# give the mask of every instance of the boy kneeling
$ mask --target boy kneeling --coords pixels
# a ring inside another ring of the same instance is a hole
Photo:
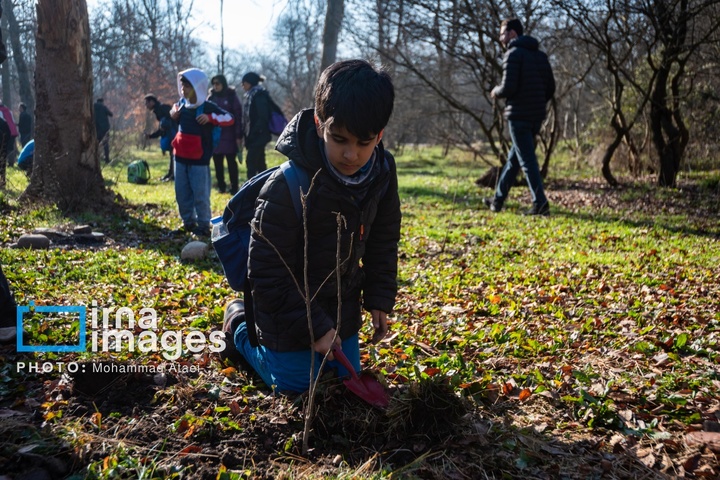
[[[255,326],[244,322],[243,302],[235,300],[226,309],[224,330],[230,334],[239,353],[268,385],[285,392],[303,392],[310,386],[311,345],[316,356],[315,367],[317,373],[323,356],[328,352],[329,367],[337,368],[341,377],[349,373],[333,358],[332,349],[341,348],[356,370],[360,370],[358,332],[362,324],[362,308],[370,312],[374,333],[372,342],[380,341],[387,333],[387,315],[393,310],[397,288],[397,257],[401,218],[396,169],[392,155],[384,150],[381,140],[393,109],[394,89],[389,75],[358,59],[334,63],[322,73],[315,90],[315,108],[299,112],[280,136],[275,148],[315,178],[307,200],[307,257],[304,251],[304,227],[294,208],[287,183],[281,169],[268,179],[257,200],[249,253],[249,284],[253,298],[244,298]],[[311,301],[312,344],[305,300],[299,289],[304,289],[304,267],[306,260]],[[340,285],[335,271],[338,257],[340,261]],[[338,227],[337,213],[343,216]],[[255,336],[259,345],[253,345]]]

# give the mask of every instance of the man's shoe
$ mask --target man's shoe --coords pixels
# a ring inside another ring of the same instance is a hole
[[[489,208],[492,212],[499,213],[502,209],[502,204],[501,204],[490,198],[483,198],[483,202],[485,206]]]
[[[193,233],[198,227],[199,226],[195,223],[192,223],[188,224],[184,224],[171,232],[174,234],[186,234]]]
[[[250,366],[237,349],[234,342],[234,335],[239,325],[245,322],[244,303],[241,299],[234,299],[226,304],[222,330],[225,335],[225,349],[219,353],[220,357],[222,361],[229,360],[234,364],[240,366]]]
[[[209,237],[211,232],[210,233],[210,228],[207,226],[196,226],[196,227],[192,229],[192,233],[199,237]]]
[[[174,176],[168,173],[159,180],[162,182],[174,181]]]
[[[536,215],[543,216],[548,216],[550,213],[549,202],[545,202],[542,206],[535,205],[529,210],[525,212],[525,215],[536,216]]]

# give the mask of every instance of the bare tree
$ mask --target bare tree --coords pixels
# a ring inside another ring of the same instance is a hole
[[[28,44],[23,42],[24,30],[15,14],[15,6],[12,0],[2,0],[3,12],[3,20],[7,22],[8,41],[10,44],[12,52],[12,58],[16,69],[20,99],[26,106],[29,112],[34,112],[35,104],[32,87],[32,72],[26,57],[34,48],[34,42]]]
[[[620,144],[625,141],[635,158],[639,155],[632,136],[630,134],[636,123],[642,118],[644,109],[650,98],[650,90],[654,77],[641,80],[637,78],[640,63],[653,46],[646,43],[644,36],[646,29],[643,17],[636,12],[632,1],[598,0],[557,0],[553,2],[566,14],[571,21],[566,30],[566,36],[574,41],[577,49],[582,52],[581,57],[590,59],[585,69],[575,70],[575,77],[577,84],[587,82],[594,69],[600,69],[609,75],[609,85],[605,83],[597,86],[603,90],[597,93],[604,97],[611,110],[609,122],[614,134],[602,157],[602,174],[610,186],[617,186],[618,182],[611,171],[611,161]],[[628,88],[633,89],[632,102],[626,94]]]
[[[177,95],[176,76],[178,71],[190,64],[198,65],[198,42],[192,38],[192,30],[187,26],[192,10],[192,4],[181,0],[109,0],[105,8],[95,10],[92,20],[93,73],[96,80],[95,92],[97,96],[103,96],[107,104],[113,105],[116,127],[140,130],[153,128],[156,119],[147,113],[142,100],[145,93],[152,92],[163,101],[173,101]]]
[[[1,73],[2,71],[2,101],[5,103],[11,104],[11,94],[10,71],[10,62],[5,61],[0,68]],[[8,24],[7,15],[4,15],[0,21],[0,28],[4,31],[8,31]],[[6,45],[6,52],[8,50]]]
[[[323,44],[322,55],[320,66],[320,72],[336,61],[338,40],[344,14],[344,0],[328,0],[322,39]]]
[[[358,40],[375,48],[383,60],[395,65],[395,78],[412,75],[435,99],[432,105],[426,105],[421,119],[432,124],[427,141],[450,146],[461,146],[477,155],[489,165],[496,165],[498,158],[502,164],[506,160],[510,142],[505,133],[501,110],[490,97],[490,90],[499,83],[502,73],[502,48],[498,37],[501,20],[508,17],[519,17],[528,31],[541,36],[549,13],[547,2],[536,0],[512,1],[488,0],[438,0],[431,2],[423,0],[391,0],[367,5],[375,11],[364,10],[357,16],[368,18],[376,28],[367,28],[363,31],[378,33]],[[547,171],[547,164],[556,140],[548,138],[540,144],[546,147],[543,171]],[[542,135],[558,135],[552,120]]]
[[[280,88],[272,90],[275,100],[280,102],[285,111],[295,113],[301,109],[312,106],[314,86],[320,71],[321,53],[319,49],[323,18],[321,14],[323,1],[315,0],[311,2],[304,2],[286,10],[278,19],[273,35],[273,40],[276,47],[274,55],[261,58],[261,70],[271,82]]]
[[[64,211],[84,210],[101,206],[110,199],[108,191],[104,187],[98,159],[97,141],[92,116],[92,77],[90,53],[90,35],[86,0],[39,0],[37,4],[37,15],[38,19],[36,89],[39,109],[43,110],[43,115],[38,116],[36,128],[37,136],[32,177],[23,197],[51,201]]]
[[[653,27],[654,37],[658,47],[656,56],[648,56],[648,63],[656,77],[651,94],[650,114],[653,144],[659,159],[658,185],[674,187],[689,139],[689,129],[686,123],[684,111],[685,99],[694,86],[687,69],[690,60],[700,48],[711,40],[720,27],[720,0],[642,0],[640,12],[646,16]],[[708,23],[705,19],[715,19]]]

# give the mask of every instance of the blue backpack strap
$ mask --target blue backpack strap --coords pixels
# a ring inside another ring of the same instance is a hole
[[[300,187],[303,191],[303,194],[307,194],[310,185],[310,181],[306,170],[294,164],[293,160],[289,160],[280,165],[280,166],[289,188],[294,207],[298,218],[302,219],[302,204],[300,196]]]

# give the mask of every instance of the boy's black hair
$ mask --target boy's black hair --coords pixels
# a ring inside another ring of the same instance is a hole
[[[386,127],[392,113],[394,101],[394,88],[389,74],[381,70],[377,70],[365,60],[347,60],[334,63],[323,71],[315,89],[315,113],[323,125],[329,121],[347,129],[351,133],[360,139],[369,139],[378,134]]]
[[[515,31],[518,36],[523,36],[523,28],[522,23],[519,19],[515,18],[510,18],[512,19],[507,19],[502,21],[501,26],[505,26],[507,30],[511,30]]]

